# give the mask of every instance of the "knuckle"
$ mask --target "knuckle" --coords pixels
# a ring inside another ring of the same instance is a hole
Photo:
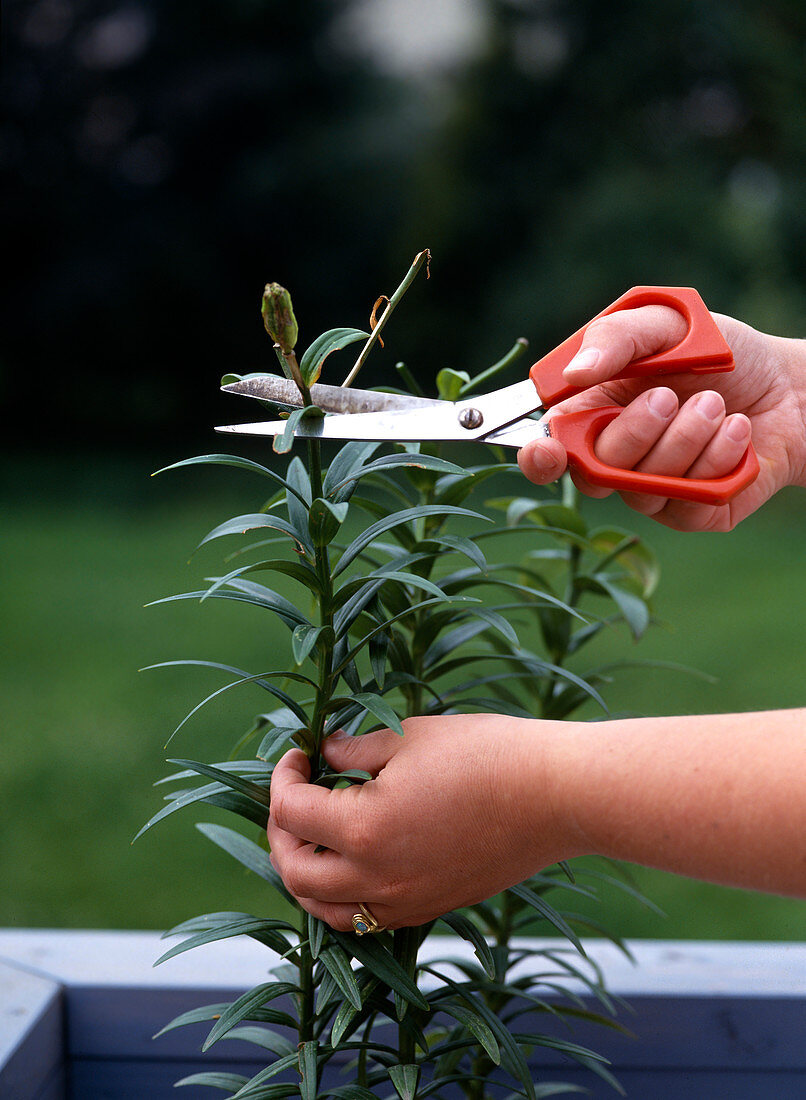
[[[361,854],[370,852],[376,849],[378,841],[377,830],[365,814],[356,812],[350,821],[350,826],[346,846],[352,853]]]
[[[383,887],[381,892],[383,903],[387,905],[393,910],[397,909],[410,898],[411,892],[411,885],[401,878],[397,878],[389,881]]]
[[[628,361],[635,357],[635,341],[628,328],[630,319],[625,317],[622,312],[595,319],[587,327],[584,339],[585,344],[591,346],[607,346],[616,350]]]
[[[322,906],[318,915],[323,922],[333,929],[344,932],[352,930],[351,918],[346,916],[342,907],[332,904],[325,903]]]
[[[629,508],[637,513],[650,517],[657,517],[661,511],[665,508],[668,502],[668,498],[649,494],[640,494],[624,492],[621,495],[624,502]]]
[[[282,875],[283,881],[287,889],[297,898],[309,896],[308,885],[306,877],[297,866],[292,863],[282,868]]]
[[[290,831],[288,827],[289,823],[289,809],[287,792],[283,791],[279,791],[276,793],[272,793],[270,802],[269,817],[270,822],[280,829],[286,832]]]
[[[619,448],[635,455],[645,453],[656,441],[657,434],[653,429],[652,423],[639,416],[629,416],[623,413],[616,422],[619,435]],[[614,450],[614,440],[610,438],[607,442],[607,452]],[[603,459],[607,461],[607,454]]]

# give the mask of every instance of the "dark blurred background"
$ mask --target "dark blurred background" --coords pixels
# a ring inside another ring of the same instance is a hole
[[[13,411],[3,444],[30,444],[30,410],[45,440],[62,448],[84,440],[146,447],[158,432],[189,433],[216,418],[215,377],[226,369],[258,369],[272,360],[256,311],[264,281],[277,280],[292,288],[305,340],[336,323],[364,327],[377,294],[393,290],[416,250],[432,248],[434,284],[410,307],[395,337],[394,356],[416,359],[427,373],[441,361],[485,363],[514,335],[546,348],[635,282],[696,284],[712,307],[770,329],[798,334],[806,311],[806,121],[803,107],[806,10],[800,0],[658,0],[307,0],[303,4],[268,0],[134,0],[118,4],[84,0],[13,0],[5,5],[3,77],[6,107],[0,149],[7,180],[2,217],[7,286],[2,298],[4,404]],[[45,370],[47,386],[30,381]]]
[[[196,853],[178,830],[128,849],[128,840],[159,803],[146,784],[162,773],[162,747],[170,730],[205,690],[193,681],[136,679],[134,669],[155,660],[200,655],[199,620],[139,605],[190,585],[178,569],[206,529],[252,497],[211,475],[149,484],[148,471],[193,451],[219,449],[210,426],[246,414],[216,390],[222,372],[276,368],[258,311],[263,283],[277,279],[292,290],[304,344],[336,324],[366,328],[373,301],[396,287],[417,250],[432,249],[431,280],[418,279],[361,380],[367,385],[388,381],[399,358],[428,380],[442,364],[478,370],[526,335],[537,357],[634,283],[694,284],[711,307],[780,334],[800,335],[806,315],[806,7],[798,0],[276,0],[6,0],[3,25],[2,222],[5,284],[2,296],[3,508],[3,797],[0,804],[1,923],[161,926],[199,911]],[[639,679],[624,707],[660,711],[802,704],[803,505],[787,497],[722,543],[649,530],[671,579],[662,611],[681,630],[662,653],[725,677],[722,689],[647,687]],[[803,937],[803,909],[762,910],[731,895],[714,920],[713,894],[688,895],[672,934]],[[220,760],[241,730],[221,738],[212,716],[209,753],[187,741],[177,751]],[[246,645],[237,625],[220,622],[218,636]],[[228,886],[219,884],[219,908],[232,908]],[[637,933],[666,935],[671,928],[644,924]],[[614,504],[619,523],[634,518]]]

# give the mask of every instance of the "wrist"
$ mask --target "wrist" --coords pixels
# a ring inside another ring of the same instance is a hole
[[[791,472],[789,484],[806,487],[806,339],[800,339],[775,337],[774,339],[781,372],[788,381],[794,403],[793,420],[793,434],[790,440],[790,458]]]
[[[564,721],[550,722],[540,720],[535,723],[538,728],[538,736],[534,739],[539,760],[532,772],[537,771],[542,805],[538,811],[539,831],[550,834],[557,848],[556,861],[597,853],[595,821],[587,812],[586,803],[585,776],[590,773],[591,756],[596,752],[595,731],[600,724]]]

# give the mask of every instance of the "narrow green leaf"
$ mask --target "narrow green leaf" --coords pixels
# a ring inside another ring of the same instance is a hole
[[[318,958],[325,935],[326,927],[322,921],[308,913],[307,916],[308,938],[309,949],[312,957],[315,961]]]
[[[587,954],[577,935],[564,919],[560,913],[534,891],[524,884],[520,884],[509,888],[509,892],[534,909],[568,939],[582,956],[587,958]]]
[[[386,472],[392,469],[405,467],[436,471],[442,473],[452,473],[466,475],[466,471],[461,467],[447,460],[434,456],[422,454],[402,454],[398,453],[381,457],[346,474],[338,484],[334,485],[330,492],[335,493],[347,485],[354,482],[367,475],[379,472]]]
[[[371,458],[380,445],[376,442],[352,441],[345,444],[338,452],[331,463],[325,476],[323,484],[323,491],[325,496],[332,497],[336,502],[340,502],[351,494],[345,491],[350,488],[352,481],[351,474],[362,467],[367,460]]]
[[[367,782],[372,780],[372,773],[359,769],[347,769],[341,772],[324,773],[315,780],[316,785],[333,786],[341,783],[346,785],[345,781]]]
[[[261,513],[245,514],[229,519],[212,530],[199,543],[200,547],[215,539],[235,534],[243,534],[248,531],[265,528],[277,530],[287,535],[296,541],[299,539],[292,525],[285,519],[273,513]]]
[[[273,571],[287,576],[297,581],[313,592],[321,592],[321,583],[314,570],[305,558],[298,558],[293,561],[281,558],[269,559],[244,566],[225,575],[218,579],[216,585],[226,585],[236,578],[263,571]]]
[[[358,984],[350,964],[350,958],[342,948],[336,945],[326,948],[319,953],[319,957],[342,993],[358,1011],[362,1006],[362,1002]]]
[[[218,662],[194,659],[181,659],[179,660],[167,661],[144,667],[141,671],[146,671],[160,668],[190,666],[209,668],[234,674],[244,681],[253,682],[281,700],[285,706],[304,719],[305,715],[293,699],[285,693],[274,688],[268,681],[274,678],[287,679],[314,689],[317,684],[309,678],[299,673],[274,671],[261,674],[256,678],[251,676],[244,670],[238,667]]]
[[[230,791],[219,781],[180,794],[156,814],[141,828],[133,839],[132,844],[154,825],[181,809],[195,802],[203,802],[228,808],[240,813],[264,827],[269,813],[265,802],[259,802],[247,796]],[[231,799],[221,797],[225,795],[231,795]]]
[[[199,933],[176,945],[163,954],[154,964],[154,967],[184,952],[205,944],[242,935],[247,935],[269,946],[280,954],[286,952],[291,945],[287,939],[278,932],[279,929],[294,931],[293,926],[288,925],[286,921],[270,920],[262,918],[244,918]]]
[[[565,537],[574,544],[587,546],[587,525],[579,512],[575,509],[556,503],[520,497],[489,500],[488,506],[506,509],[506,522],[508,527],[516,526],[525,518],[538,526],[545,527],[561,537]]]
[[[268,808],[235,791],[220,788],[201,800],[206,804],[220,808],[235,814],[256,825],[262,830],[266,830],[268,819]]]
[[[335,1017],[331,1026],[331,1045],[334,1049],[339,1046],[343,1037],[354,1022],[359,1012],[349,1000],[344,1000]],[[364,1003],[368,1002],[379,984],[378,979],[371,977],[359,984],[362,991],[362,999]]]
[[[660,578],[660,565],[654,552],[634,534],[620,529],[598,528],[590,533],[590,539],[593,549],[614,559],[622,566],[626,568],[639,583],[643,597],[647,600],[653,593]],[[600,563],[597,571],[602,569],[604,563]]]
[[[270,469],[258,463],[242,457],[224,454],[208,454],[185,459],[155,471],[152,476],[156,476],[162,473],[181,468],[201,464],[224,465],[239,468],[256,473],[273,481],[285,489],[289,488],[285,479]]]
[[[496,612],[490,609],[478,606],[473,608],[471,614],[476,617],[483,619],[488,625],[499,633],[508,641],[513,645],[518,646],[519,642],[517,634],[509,622]]]
[[[372,672],[379,690],[383,691],[387,673],[387,662],[391,640],[391,635],[384,633],[379,633],[369,641],[369,655]]]
[[[440,919],[445,923],[458,935],[472,944],[476,955],[485,971],[491,979],[495,978],[496,972],[495,961],[490,947],[482,933],[475,924],[460,912],[455,911],[443,915]]]
[[[330,934],[344,949],[348,954],[354,957],[374,975],[416,1007],[428,1011],[429,1004],[410,977],[399,965],[391,954],[377,938],[360,938],[335,931]]]
[[[258,748],[256,755],[258,759],[268,761],[281,749],[290,747],[289,742],[293,741],[301,732],[310,733],[306,726],[298,724],[287,727],[273,727],[263,738]]]
[[[252,915],[236,911],[219,911],[198,915],[188,919],[160,934],[160,939],[163,940],[190,932],[194,933],[220,927],[226,924],[245,919],[252,920]],[[155,961],[154,966],[159,965]]]
[[[415,1100],[420,1073],[420,1069],[417,1065],[409,1064],[397,1064],[389,1067],[389,1076],[401,1100]]]
[[[311,505],[308,523],[309,534],[314,546],[320,548],[329,545],[337,535],[340,527],[346,518],[349,507],[348,502],[334,503],[324,498],[317,498]]]
[[[452,368],[443,368],[437,373],[436,380],[439,397],[446,401],[454,402],[458,400],[464,386],[470,383],[470,375],[464,371],[458,371]]]
[[[444,606],[444,601],[431,598],[414,604],[388,619],[378,624],[358,641],[343,657],[340,652],[334,673],[340,673],[360,653],[373,637],[379,633],[387,631],[390,626],[411,615],[437,605]],[[474,602],[474,614],[477,608]]]
[[[288,897],[280,877],[273,868],[267,851],[235,830],[225,826],[211,823],[197,823],[196,828],[211,841],[256,875],[269,883]]]
[[[279,1082],[265,1083],[268,1078],[274,1075],[267,1070],[260,1073],[230,1099],[247,1100],[284,1100],[287,1096],[300,1096],[300,1088],[297,1082]],[[272,1065],[269,1069],[279,1073],[286,1069],[299,1066],[297,1053]],[[255,1083],[259,1077],[261,1083]]]
[[[183,593],[153,601],[146,605],[150,607],[182,600],[226,599],[242,602],[273,611],[288,626],[292,629],[301,622],[308,622],[305,616],[292,604],[283,597],[264,586],[238,579],[231,579],[227,583],[234,591],[223,591],[218,586],[218,578],[211,578],[215,583],[208,590]]]
[[[228,1002],[222,1002],[195,1008],[182,1013],[173,1019],[151,1037],[157,1039],[166,1033],[179,1027],[218,1019],[222,1013],[229,1007]]]
[[[650,621],[650,613],[646,602],[640,597],[628,592],[616,585],[604,574],[596,573],[590,578],[580,578],[580,581],[588,580],[591,587],[599,586],[615,602],[635,639],[638,640],[646,630]]]
[[[242,1087],[248,1082],[248,1078],[242,1075],[220,1071],[210,1071],[190,1075],[175,1082],[173,1087],[194,1086],[207,1086],[222,1089],[231,1093]]]
[[[498,1042],[502,1056],[501,1061],[520,1082],[523,1086],[528,1100],[536,1100],[536,1096],[531,1072],[520,1048],[508,1030],[488,1007],[480,997],[473,998],[449,978],[442,974],[438,974],[447,989],[454,992],[457,998],[469,1004],[489,1027]]]
[[[440,1009],[450,1015],[461,1023],[472,1032],[494,1064],[500,1064],[501,1056],[499,1045],[492,1031],[481,1016],[468,1004],[451,999],[440,1002]],[[474,1004],[477,998],[472,998]]]
[[[285,500],[289,521],[302,542],[306,542],[308,535],[308,511],[312,498],[311,481],[305,466],[299,456],[295,456],[288,465],[287,476],[288,484],[295,492],[287,494]]]
[[[299,365],[301,374],[306,384],[310,387],[319,379],[325,359],[332,353],[359,341],[365,340],[370,336],[366,332],[352,328],[334,328],[323,333],[310,344],[303,355]]]
[[[294,629],[292,636],[292,651],[296,665],[301,665],[323,636],[327,636],[332,640],[333,632],[331,627],[327,626],[315,627],[309,624],[301,624]]]
[[[392,708],[381,696],[366,692],[359,692],[354,697],[353,701],[376,717],[386,726],[402,736],[404,732],[400,719]]]
[[[250,759],[248,760],[229,760],[215,763],[212,765],[226,772],[235,772],[246,778],[251,776],[263,781],[269,777],[270,769],[266,767],[265,763],[257,760]],[[199,775],[194,769],[183,769],[161,778],[154,783],[154,787],[195,778]]]
[[[393,931],[393,955],[404,971],[416,978],[418,953],[421,945],[429,928],[404,928]],[[403,1021],[407,1014],[409,1003],[395,991],[394,996],[395,1010],[398,1021]],[[428,1047],[427,1042],[422,1045],[423,1052],[427,1052]],[[410,1026],[411,1018],[405,1023]]]
[[[344,571],[351,562],[382,533],[420,518],[435,516],[459,515],[490,522],[488,518],[477,512],[446,505],[420,505],[385,517],[367,528],[347,547],[333,571],[334,578]]]
[[[423,590],[434,596],[447,601],[451,599],[440,587],[432,581],[411,572],[384,568],[371,576],[377,576],[385,582],[389,580],[404,584]]]
[[[200,762],[182,759],[169,759],[168,762],[191,769],[201,775],[206,776],[234,790],[267,807],[269,806],[270,798],[268,790],[235,774],[226,772],[219,768]]]
[[[482,551],[472,539],[449,534],[443,534],[438,537],[429,540],[462,554],[469,559],[483,572],[487,572],[488,564]]]
[[[423,658],[423,669],[429,670],[446,656],[450,654],[488,628],[486,621],[474,620],[471,616],[469,620],[452,629],[447,633],[440,636],[429,646]]]
[[[226,685],[207,696],[186,715],[173,732],[169,742],[184,725],[205,705],[222,694],[237,687],[252,683],[266,691],[296,714],[303,724],[307,721],[306,715],[299,705],[286,693],[270,684],[269,678],[290,679],[311,686],[308,678],[292,673],[268,672],[249,676],[245,676]],[[148,668],[166,667],[185,664],[213,667],[210,662],[188,661],[165,662]],[[217,666],[228,671],[241,671],[228,668],[228,666]]]
[[[300,1093],[303,1100],[316,1100],[318,1089],[318,1040],[309,1040],[300,1044],[299,1053],[299,1068],[301,1076]]]
[[[202,1047],[203,1052],[207,1050],[234,1026],[243,1020],[253,1018],[252,1013],[278,997],[297,992],[297,987],[286,982],[270,982],[259,985],[248,991],[235,1001],[228,1005],[208,1035]]]
[[[280,1057],[289,1057],[294,1055],[295,1047],[283,1036],[266,1028],[255,1026],[246,1026],[232,1029],[222,1041],[236,1040],[251,1043],[276,1054]]]
[[[333,1100],[377,1100],[377,1094],[362,1086],[355,1084],[348,1084],[330,1088],[328,1095]]]
[[[295,409],[289,414],[282,433],[274,437],[272,448],[276,454],[284,454],[290,450],[294,441],[296,429],[303,419],[315,418],[323,415],[322,411],[314,406],[304,406]]]

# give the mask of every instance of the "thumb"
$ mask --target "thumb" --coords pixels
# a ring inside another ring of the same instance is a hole
[[[398,749],[402,741],[399,735],[388,729],[357,736],[345,735],[343,731],[338,731],[325,740],[322,747],[322,753],[329,765],[335,770],[360,769],[368,772],[375,778]]]
[[[590,386],[613,377],[626,367],[632,360],[666,350],[676,345],[686,334],[686,321],[675,309],[664,305],[649,305],[614,312],[594,319],[587,327],[577,354],[564,370],[565,380],[575,385]]]

